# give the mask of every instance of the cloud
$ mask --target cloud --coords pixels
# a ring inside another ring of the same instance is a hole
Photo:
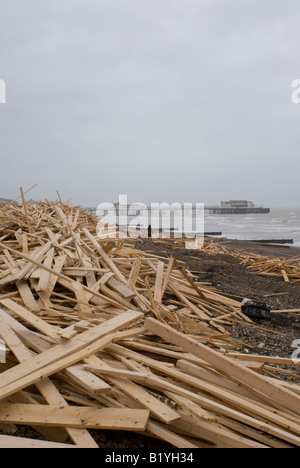
[[[0,53],[0,75],[7,83],[8,103],[0,108],[0,129],[2,169],[1,195],[14,197],[20,185],[29,186],[40,184],[34,196],[55,198],[57,189],[77,203],[92,206],[104,201],[115,201],[120,193],[127,193],[132,201],[171,201],[218,203],[221,199],[241,197],[267,204],[294,204],[298,194],[300,106],[291,104],[292,80],[299,78],[297,43],[300,35],[298,25],[300,6],[296,0],[274,2],[251,0],[171,0],[144,2],[137,0],[52,0],[46,3],[35,0],[2,0],[0,14],[3,32]]]

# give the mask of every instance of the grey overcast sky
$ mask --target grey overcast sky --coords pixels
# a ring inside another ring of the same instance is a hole
[[[222,199],[243,198],[268,206],[300,206],[300,105],[291,103],[292,81],[300,78],[300,0],[0,0],[0,78],[5,80],[7,88],[7,104],[0,104],[0,132],[1,178],[0,197],[16,198],[20,186],[28,188],[37,183],[38,187],[31,193],[30,197],[56,199],[56,189],[63,198],[85,206],[94,206],[101,202],[116,202],[119,194],[128,194],[129,202],[203,202],[217,205]]]

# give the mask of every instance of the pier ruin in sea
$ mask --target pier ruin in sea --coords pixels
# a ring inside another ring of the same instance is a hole
[[[219,215],[228,214],[265,214],[270,213],[270,208],[258,207],[255,206],[252,201],[242,200],[231,200],[229,201],[222,201],[220,206],[205,206],[205,210],[209,212],[209,214],[221,214]]]

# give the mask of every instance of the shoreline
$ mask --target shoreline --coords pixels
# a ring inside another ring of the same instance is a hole
[[[224,237],[220,238],[216,237],[205,237],[205,242],[209,241],[226,245],[226,248],[233,250],[242,250],[246,252],[250,252],[256,254],[273,257],[280,257],[291,258],[300,256],[300,247],[295,245],[291,245],[269,244],[246,240],[230,239]]]

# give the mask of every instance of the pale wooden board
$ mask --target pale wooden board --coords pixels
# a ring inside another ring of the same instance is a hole
[[[0,399],[5,398],[4,394],[12,394],[36,382],[41,378],[49,376],[59,371],[76,363],[95,352],[92,345],[96,342],[95,349],[100,349],[108,344],[115,338],[112,332],[124,327],[140,318],[142,314],[133,312],[122,314],[84,333],[77,337],[62,344],[59,344],[52,348],[26,362],[19,365],[1,375],[0,390]]]
[[[165,339],[166,341],[177,345],[185,349],[185,350],[206,361],[217,369],[235,379],[255,391],[259,392],[277,403],[288,410],[300,415],[300,397],[292,392],[282,388],[278,385],[270,383],[262,376],[251,370],[246,368],[233,360],[225,356],[179,332],[166,325],[162,324],[154,319],[146,319],[145,324],[146,328],[150,331]]]
[[[54,427],[69,427],[83,429],[125,430],[141,432],[145,431],[149,416],[149,411],[145,410],[119,409],[115,409],[109,408],[99,409],[87,407],[67,407],[40,405],[29,405],[0,403],[0,422],[21,425],[51,426]]]
[[[0,435],[0,449],[12,449],[16,448],[21,449],[30,449],[34,448],[39,449],[44,448],[49,449],[75,449],[78,448],[69,444],[64,444],[52,442],[38,440],[34,439],[30,439],[19,437]]]
[[[291,421],[276,415],[255,404],[250,408],[249,400],[244,400],[233,393],[224,392],[216,386],[210,385],[203,381],[187,374],[180,373],[175,369],[167,367],[166,365],[155,360],[125,349],[117,345],[113,345],[108,348],[112,353],[116,353],[130,359],[127,365],[130,365],[131,360],[143,363],[143,365],[148,366],[174,378],[182,381],[195,387],[211,393],[229,401],[234,405],[238,403],[237,410],[232,407],[228,406],[224,403],[221,404],[171,383],[166,379],[161,379],[157,377],[148,377],[145,380],[150,387],[162,391],[162,390],[175,393],[190,399],[205,409],[234,419],[285,440],[295,445],[300,446],[300,437],[289,433]],[[262,417],[262,421],[252,416],[253,410]],[[265,424],[266,420],[274,421],[275,424],[284,427],[284,429],[280,429],[269,422]],[[300,427],[296,424],[293,429],[298,434],[300,430]]]
[[[10,299],[1,299],[0,303],[9,310],[16,314],[31,325],[36,329],[55,340],[59,340],[59,336],[58,329],[39,318],[39,317]]]
[[[40,308],[33,294],[31,289],[28,284],[25,280],[21,280],[16,283],[18,290],[23,301],[25,306],[30,310],[34,312],[39,312]]]
[[[0,316],[0,325],[1,333],[4,338],[7,345],[17,358],[19,362],[25,362],[32,358],[32,353],[20,340],[9,326],[2,316]],[[67,402],[64,399],[55,386],[49,379],[46,378],[36,383],[37,388],[49,404],[64,406],[68,406]],[[87,431],[70,428],[66,428],[69,435],[75,444],[80,447],[90,448],[94,448],[98,447],[94,440]]]

